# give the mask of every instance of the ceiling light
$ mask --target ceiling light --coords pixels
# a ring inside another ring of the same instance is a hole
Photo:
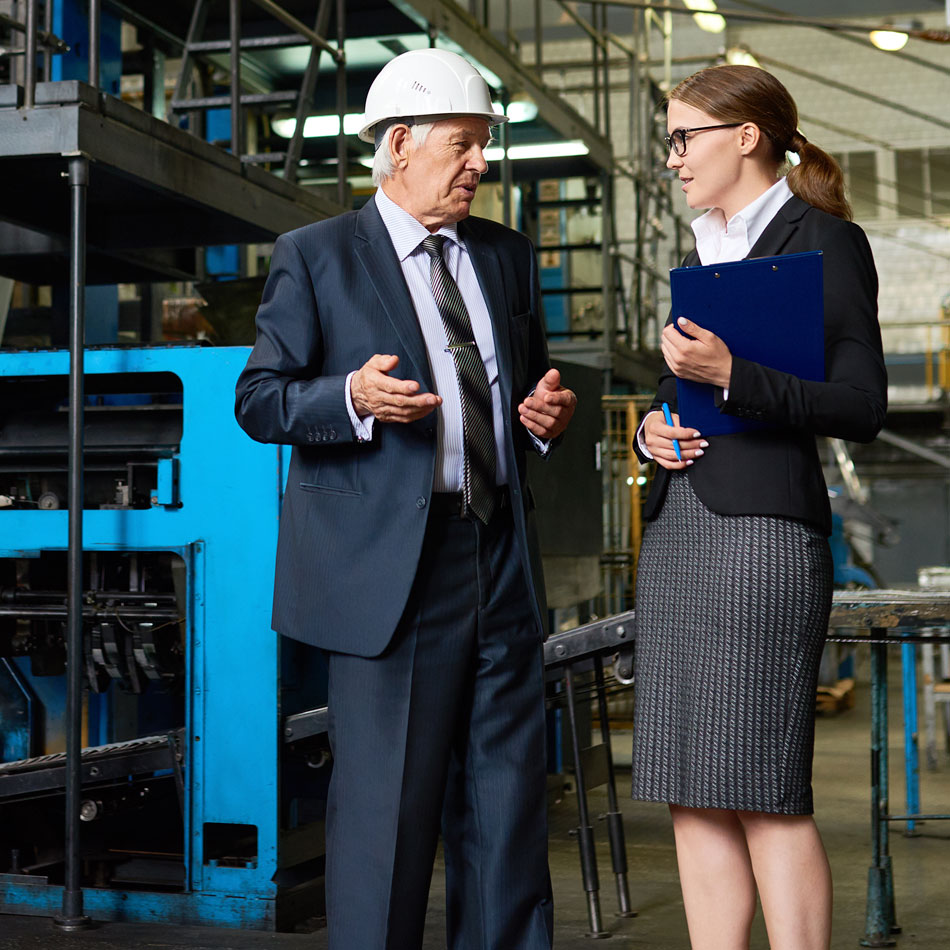
[[[533,121],[538,115],[538,107],[536,102],[525,92],[514,94],[509,103],[506,112],[509,119],[512,123],[517,123],[529,121]]]
[[[743,65],[757,67],[761,68],[761,65],[755,57],[747,49],[740,47],[734,47],[727,50],[725,57],[727,63],[731,65]]]
[[[699,28],[709,33],[722,33],[726,27],[726,22],[723,17],[715,13],[717,6],[714,0],[683,0],[685,6],[691,11],[703,11],[694,13],[693,19]]]
[[[336,136],[339,132],[339,115],[313,115],[306,118],[304,126],[304,138],[310,138]],[[278,118],[271,121],[271,126],[274,133],[284,138],[292,138],[296,127],[296,118]],[[343,123],[344,133],[348,135],[356,135],[362,127],[364,118],[362,114],[345,114]]]
[[[588,147],[580,140],[566,140],[568,141],[510,146],[507,151],[509,159],[515,160],[585,156],[589,153]],[[487,148],[484,152],[485,161],[502,161],[505,153],[503,148],[495,146]]]
[[[898,51],[904,47],[908,40],[908,34],[903,32],[892,30],[872,30],[869,34],[870,42],[879,49],[886,51]]]
[[[589,148],[580,140],[569,140],[560,142],[531,144],[512,146],[508,148],[508,159],[515,160],[570,157],[579,157],[589,154]],[[484,150],[485,161],[494,162],[504,160],[504,149],[499,146],[492,146]],[[362,156],[357,160],[366,167],[373,167],[373,156]]]

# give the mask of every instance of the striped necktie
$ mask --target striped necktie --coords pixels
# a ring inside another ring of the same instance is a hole
[[[449,349],[453,356],[459,387],[463,428],[464,452],[462,493],[465,507],[487,525],[495,509],[495,483],[496,457],[491,395],[487,374],[475,340],[468,312],[458,287],[448,270],[442,254],[445,235],[434,234],[424,239],[421,246],[430,257],[430,276],[433,294],[445,329]]]

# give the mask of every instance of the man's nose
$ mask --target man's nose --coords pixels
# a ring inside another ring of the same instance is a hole
[[[488,163],[484,156],[484,149],[476,145],[468,166],[473,170],[477,171],[480,175],[484,175],[488,169]]]

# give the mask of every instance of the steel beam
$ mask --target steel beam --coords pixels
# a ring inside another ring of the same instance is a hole
[[[565,139],[580,139],[588,147],[590,160],[603,170],[611,170],[613,166],[613,149],[608,139],[600,135],[593,126],[565,101],[545,88],[543,81],[535,70],[519,61],[466,11],[451,0],[391,0],[394,6],[425,30],[432,29],[456,42],[473,58],[498,76],[510,94],[526,91],[537,105],[543,120]]]

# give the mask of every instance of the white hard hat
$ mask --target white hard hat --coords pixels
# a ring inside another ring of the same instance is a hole
[[[406,120],[423,119],[431,121],[458,115],[475,116],[487,120],[490,126],[508,121],[507,117],[493,111],[489,87],[477,69],[463,57],[450,51],[432,48],[409,51],[401,54],[388,63],[375,78],[367,95],[363,127],[357,135],[362,140],[373,144],[375,126],[388,120]]]

